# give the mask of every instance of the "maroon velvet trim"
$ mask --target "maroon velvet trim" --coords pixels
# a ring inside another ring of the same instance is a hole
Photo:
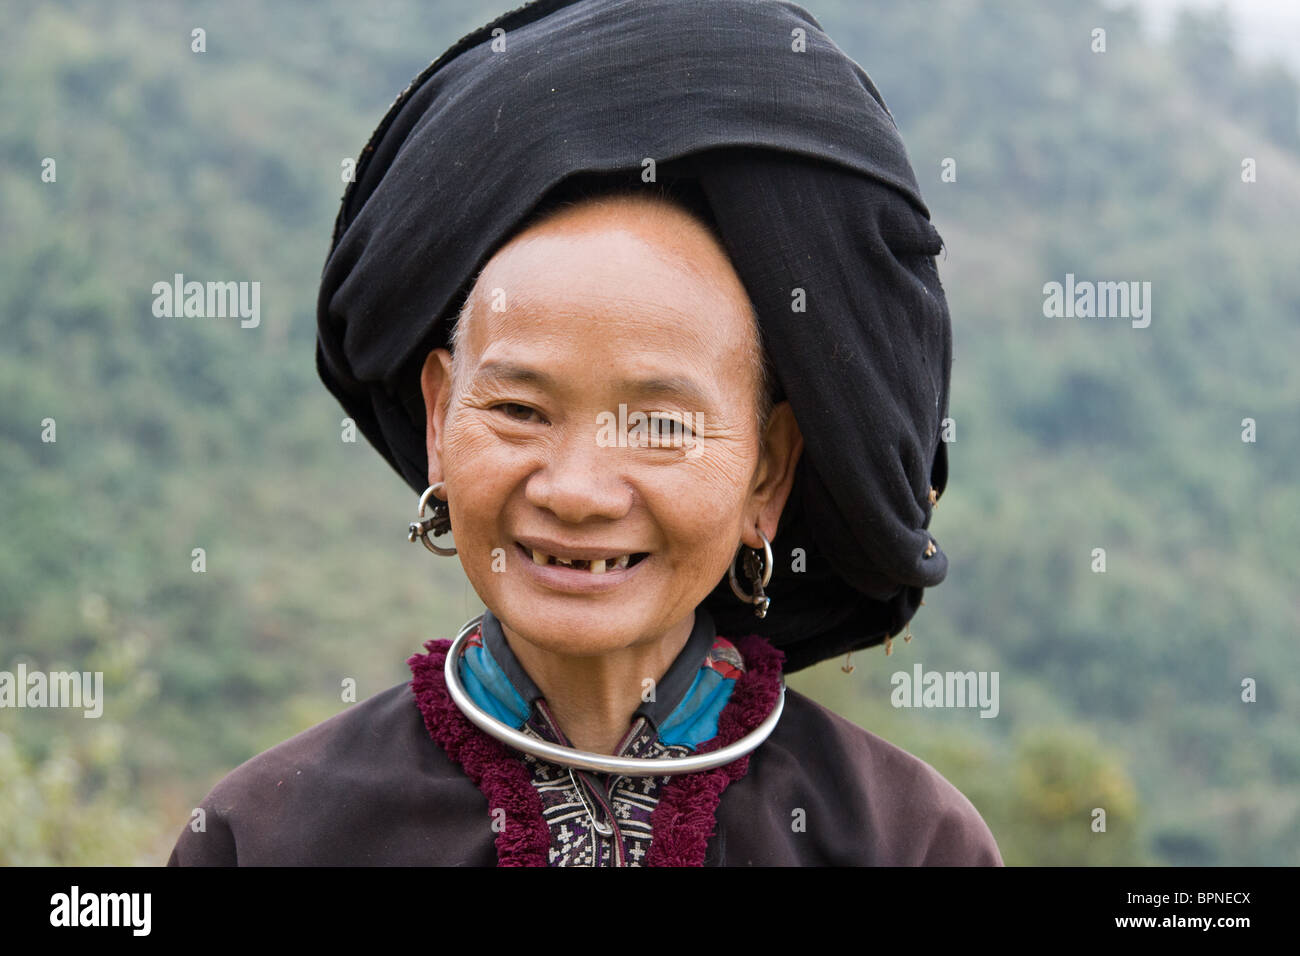
[[[530,772],[514,751],[475,727],[457,707],[447,690],[443,667],[452,642],[448,640],[430,640],[424,644],[429,654],[414,654],[407,662],[413,673],[411,687],[429,733],[434,740],[485,795],[490,812],[504,810],[503,825],[495,840],[499,866],[547,866],[550,836],[539,795],[532,784]]]
[[[548,866],[549,830],[527,768],[514,751],[475,727],[461,712],[447,692],[443,668],[451,640],[430,640],[423,645],[430,653],[413,655],[407,662],[414,675],[410,685],[431,737],[486,796],[489,808],[505,810],[505,825],[495,840],[499,866]],[[651,816],[652,842],[645,862],[649,866],[701,866],[716,826],[716,811],[725,787],[748,772],[749,755],[708,771],[672,776],[660,792],[659,801]],[[756,634],[733,640],[745,662],[745,669],[719,716],[717,736],[696,748],[696,753],[708,753],[742,738],[769,715],[779,696],[783,653]]]
[[[651,814],[651,844],[646,860],[647,866],[702,866],[709,841],[716,830],[716,811],[724,789],[747,772],[750,758],[746,755],[728,764],[706,771],[673,776],[661,791],[659,802]],[[696,753],[708,753],[734,742],[752,730],[769,715],[779,696],[781,667],[785,655],[757,634],[733,640],[745,661],[745,672],[738,680],[727,703],[719,715],[717,736],[696,748]]]

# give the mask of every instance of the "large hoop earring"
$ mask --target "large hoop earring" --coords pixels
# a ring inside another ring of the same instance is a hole
[[[456,548],[442,548],[432,542],[429,531],[436,537],[451,531],[449,503],[436,497],[444,488],[444,482],[439,482],[428,487],[419,500],[417,515],[419,520],[408,525],[408,541],[413,542],[419,539],[429,551],[441,556],[453,556],[457,554]],[[425,511],[432,496],[434,501],[432,514],[425,518]]]
[[[764,588],[770,581],[773,568],[773,557],[769,541],[760,529],[756,529],[763,542],[763,551],[761,558],[757,549],[750,549],[744,556],[745,571],[751,582],[752,593],[748,594],[741,590],[736,577],[734,557],[729,568],[729,582],[734,594],[743,602],[753,605],[756,618],[764,618],[771,601],[764,593]],[[743,543],[737,553],[745,549]],[[761,580],[760,577],[760,560],[761,562]]]

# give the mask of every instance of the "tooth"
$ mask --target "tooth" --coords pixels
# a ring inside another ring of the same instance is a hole
[[[594,574],[601,574],[605,573],[606,567],[606,559],[596,559],[591,562],[590,572]]]
[[[535,564],[546,566],[548,564],[547,555],[539,550],[532,549],[532,557]]]
[[[618,557],[613,566],[617,569],[623,569],[627,567],[630,559],[630,554],[625,554]]]

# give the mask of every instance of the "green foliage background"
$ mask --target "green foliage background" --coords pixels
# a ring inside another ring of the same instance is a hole
[[[1184,15],[1167,44],[1146,37],[1134,12],[1092,1],[879,3],[803,3],[874,79],[894,113],[947,250],[940,264],[955,326],[950,482],[932,527],[951,559],[950,575],[913,622],[915,640],[857,656],[850,676],[833,661],[794,677],[790,684],[936,766],[981,809],[1010,864],[1293,864],[1300,862],[1299,593],[1300,285],[1294,224],[1300,220],[1300,92],[1286,69],[1242,63],[1223,15]],[[63,0],[8,9],[0,58],[0,668],[104,670],[108,704],[98,721],[63,711],[0,710],[0,863],[159,864],[207,788],[244,759],[343,709],[340,682],[353,677],[362,698],[408,678],[404,661],[427,638],[448,636],[481,606],[454,562],[436,562],[403,539],[413,499],[370,446],[339,441],[341,410],[317,380],[313,360],[315,291],[342,189],[341,160],[357,153],[397,92],[451,43],[512,3],[104,4]],[[175,274],[262,282],[262,324],[152,317],[152,284]],[[1152,324],[1043,318],[1043,283],[1076,277],[1151,281]],[[928,670],[999,671],[1002,712],[893,709],[889,675],[921,661]],[[194,26],[207,29],[207,53],[189,51]],[[1258,183],[1241,182],[1242,157],[1257,160]],[[42,158],[57,159],[57,183],[41,183]],[[1091,572],[1092,548],[1107,549],[1107,573]],[[1258,421],[1258,442],[1241,441],[1242,418]],[[1242,679],[1258,681],[1258,702],[1242,703]],[[957,160],[957,182],[939,181],[944,158]],[[194,547],[206,548],[207,572],[190,570]],[[1106,53],[1090,50],[1096,26],[1107,29]],[[40,441],[44,418],[57,421],[57,442]],[[1106,810],[1106,833],[1090,827],[1097,807]]]

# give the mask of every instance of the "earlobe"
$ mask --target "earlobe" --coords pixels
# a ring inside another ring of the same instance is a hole
[[[804,445],[803,437],[788,401],[775,405],[770,417],[765,449],[764,476],[756,492],[758,500],[757,525],[769,539],[775,538],[779,520],[790,495],[796,470]]]
[[[431,485],[443,480],[441,457],[442,440],[446,413],[450,398],[451,384],[451,355],[446,349],[435,349],[427,355],[421,374],[421,387],[425,405],[426,419],[426,449],[428,465],[428,480]]]

